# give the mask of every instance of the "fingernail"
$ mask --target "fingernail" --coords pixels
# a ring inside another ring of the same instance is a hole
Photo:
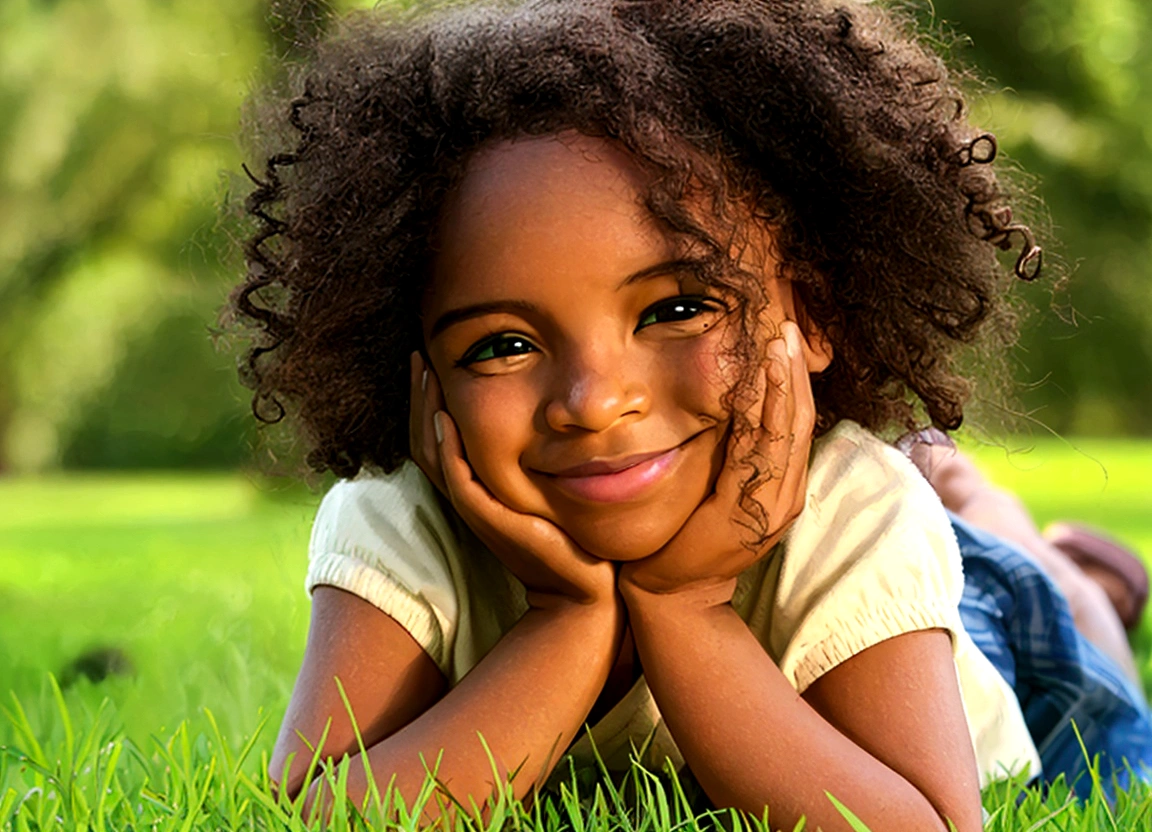
[[[795,356],[799,349],[798,334],[798,327],[790,323],[784,327],[784,337],[787,354],[790,358]]]
[[[442,418],[446,418],[446,414],[442,411],[437,411],[433,416],[433,424],[435,436],[438,444],[442,444],[444,437],[444,426],[443,428]]]

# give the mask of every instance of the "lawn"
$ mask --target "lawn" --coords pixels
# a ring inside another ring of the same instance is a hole
[[[61,675],[84,652],[107,647],[123,651],[135,672],[94,685],[81,680],[68,691],[70,701],[94,706],[106,695],[115,703],[128,736],[139,742],[173,727],[183,718],[209,705],[229,735],[253,728],[260,710],[284,708],[307,628],[308,602],[302,588],[309,526],[319,497],[301,489],[274,491],[241,475],[115,475],[58,477],[0,483],[0,679],[30,705],[45,688],[46,671]]]
[[[259,755],[269,749],[299,661],[307,626],[308,604],[302,589],[309,525],[319,494],[237,475],[86,474],[0,481],[0,702],[9,718],[0,718],[0,807],[0,828],[123,828],[129,817],[150,828],[196,829],[232,825],[264,828],[290,824],[259,783]],[[1022,495],[1040,522],[1071,517],[1101,526],[1152,554],[1152,494],[1145,472],[1152,470],[1152,442],[1048,440],[1020,452],[1017,444],[969,446],[991,478]],[[1023,830],[1047,813],[1059,812],[1051,828],[1093,828],[1084,808],[1066,808],[1058,791],[996,815],[995,828]],[[120,672],[95,682],[77,673],[77,660],[86,657]],[[1135,638],[1145,679],[1152,683],[1148,659],[1152,638],[1147,621]],[[245,763],[228,762],[265,719],[269,724],[256,738]],[[68,683],[57,701],[48,673]],[[555,828],[579,826],[560,811]],[[582,807],[594,814],[596,801],[587,796]]]

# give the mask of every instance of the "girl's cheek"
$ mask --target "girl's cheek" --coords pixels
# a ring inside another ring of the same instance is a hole
[[[476,475],[498,498],[510,505],[523,502],[514,492],[521,477],[520,462],[524,451],[530,443],[535,402],[534,397],[511,377],[471,378],[457,385],[449,385],[445,390],[445,403],[460,432],[467,457]]]
[[[679,372],[678,379],[682,392],[702,414],[723,418],[727,416],[723,403],[724,394],[739,381],[741,369],[721,333],[714,336],[695,339],[690,342],[678,363],[680,368],[691,367],[694,371],[689,373]]]
[[[517,397],[499,379],[482,378],[469,380],[444,391],[447,410],[456,422],[470,456],[479,451],[482,445],[499,445],[511,427],[517,407]]]

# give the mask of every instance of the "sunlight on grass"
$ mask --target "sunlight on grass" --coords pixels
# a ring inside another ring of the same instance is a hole
[[[267,753],[259,751],[269,720],[261,720],[250,733],[228,737],[208,709],[140,744],[117,735],[115,708],[106,699],[94,713],[81,714],[70,708],[62,691],[52,685],[50,718],[35,726],[16,696],[2,707],[3,716],[16,733],[16,742],[0,748],[0,828],[44,832],[141,828],[187,832],[226,829],[302,830],[323,828],[332,831],[375,829],[397,832],[430,828],[447,832],[695,832],[713,830],[758,832],[777,829],[767,809],[759,818],[729,810],[714,810],[671,767],[657,774],[635,763],[627,772],[612,775],[602,769],[589,777],[570,772],[527,804],[516,800],[507,781],[479,807],[457,801],[431,773],[420,792],[408,802],[390,787],[371,794],[359,806],[348,799],[344,787],[351,767],[360,763],[346,759],[320,768],[319,775],[335,796],[327,823],[306,807],[303,794],[294,798],[276,791],[269,778]],[[985,790],[986,832],[1142,830],[1149,826],[1152,792],[1140,783],[1108,803],[1095,777],[1077,796],[1059,779],[1045,794],[1008,780]],[[826,796],[855,831],[868,832],[868,827],[830,791]],[[802,819],[793,832],[808,828]]]
[[[1069,520],[1095,525],[1141,550],[1148,557],[1152,557],[1152,442],[1136,440],[1062,440],[1047,438],[1039,440],[1008,439],[1001,445],[962,443],[992,481],[1022,498],[1041,526],[1056,520]]]
[[[66,679],[70,669],[101,653],[122,655],[128,668],[101,681],[78,676],[65,694],[70,702],[93,712],[105,694],[117,703],[121,729],[139,743],[154,732],[168,730],[203,706],[213,706],[227,731],[249,730],[259,708],[283,709],[302,650],[309,609],[303,585],[309,527],[319,495],[293,491],[270,496],[242,475],[125,475],[73,476],[26,480],[0,480],[0,600],[0,679],[29,704],[31,718],[36,719],[44,702],[44,677],[48,671]],[[0,720],[0,744],[9,736]]]
[[[239,474],[100,474],[0,481],[0,721],[0,829],[140,828],[202,830],[224,828],[307,829],[296,808],[274,795],[265,772],[267,756],[302,653],[309,609],[303,587],[309,526],[320,495],[290,488],[274,493]],[[1152,554],[1151,442],[1041,441],[1025,453],[1017,441],[998,446],[966,444],[993,481],[1020,494],[1041,523],[1066,518],[1096,525]],[[574,780],[529,808],[506,801],[498,814],[456,825],[477,832],[498,827],[527,830],[582,830],[761,829],[763,822],[728,814],[721,818],[682,798],[682,785],[664,774],[635,770],[625,786],[594,777]],[[993,786],[985,793],[989,831],[1111,829],[1110,810],[1119,829],[1152,829],[1152,797],[1142,784],[1121,795],[1111,808],[1099,797],[1078,800],[1059,783],[1045,795],[1009,783]],[[77,675],[59,691],[50,681],[96,648],[115,648],[131,662],[100,681]],[[371,810],[387,829],[418,829],[420,816],[383,803]],[[1147,677],[1152,633],[1146,620],[1134,639]],[[364,828],[352,806],[335,828]]]
[[[0,530],[28,528],[133,523],[159,524],[181,520],[224,520],[245,516],[251,512],[260,495],[253,483],[235,474],[101,474],[72,474],[8,480],[0,479],[0,504],[5,508],[0,514]]]

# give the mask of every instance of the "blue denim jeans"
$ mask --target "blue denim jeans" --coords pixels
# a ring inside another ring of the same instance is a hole
[[[1090,789],[1089,764],[1073,727],[1074,722],[1090,758],[1099,755],[1099,772],[1110,794],[1113,776],[1123,789],[1128,787],[1132,774],[1146,781],[1152,778],[1152,714],[1144,697],[1117,666],[1075,630],[1067,600],[1031,558],[1012,545],[951,516],[962,556],[965,584],[960,610],[965,629],[1014,690],[1043,765],[1042,780],[1049,783],[1061,774],[1083,795]]]

